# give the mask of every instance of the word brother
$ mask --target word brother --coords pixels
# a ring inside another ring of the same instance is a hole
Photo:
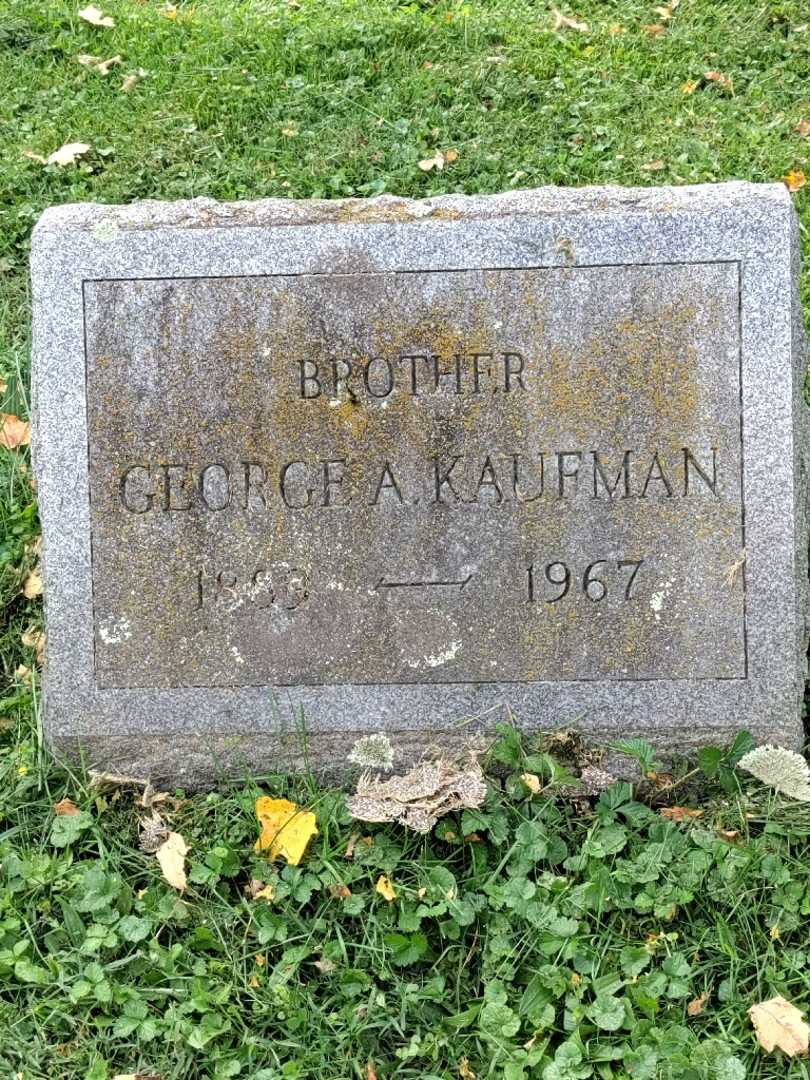
[[[416,468],[412,462],[366,461],[338,457],[320,460],[289,460],[274,464],[253,460],[200,463],[166,462],[128,464],[117,477],[120,502],[129,513],[176,512],[198,509],[217,512],[230,508],[258,513],[273,502],[292,512],[313,509],[335,509],[359,504],[370,507],[442,504],[446,506],[522,504],[561,499],[607,500],[721,496],[718,447],[695,450],[685,447],[665,451],[629,449],[612,452],[573,449],[544,452],[501,452],[433,457]]]

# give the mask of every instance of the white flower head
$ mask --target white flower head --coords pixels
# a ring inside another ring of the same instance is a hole
[[[365,769],[372,769],[390,771],[393,767],[394,751],[389,739],[384,733],[375,733],[364,737],[355,742],[348,756],[349,761]]]
[[[781,747],[768,745],[758,747],[744,755],[737,765],[777,791],[800,801],[810,801],[810,768],[802,755]]]

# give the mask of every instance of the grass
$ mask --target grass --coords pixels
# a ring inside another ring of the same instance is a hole
[[[309,783],[270,778],[180,800],[171,823],[192,844],[190,886],[182,898],[161,880],[155,859],[138,848],[138,810],[128,793],[102,793],[51,763],[38,735],[38,679],[34,647],[21,638],[41,625],[40,600],[26,598],[21,586],[36,563],[36,504],[26,454],[0,451],[0,912],[0,1072],[11,1077],[98,1080],[138,1070],[170,1080],[201,1078],[417,1077],[675,1078],[808,1077],[808,1065],[758,1051],[745,1013],[750,1004],[774,994],[807,1003],[810,957],[801,927],[810,909],[810,818],[760,794],[704,788],[702,819],[678,826],[651,809],[662,792],[618,786],[588,807],[531,795],[519,779],[527,754],[504,732],[485,811],[418,837],[394,826],[370,827],[347,860],[353,826],[338,795]],[[59,202],[187,198],[326,197],[488,192],[540,185],[691,183],[737,178],[764,182],[809,169],[810,143],[799,124],[810,117],[810,15],[803,0],[682,0],[666,21],[653,0],[583,0],[559,7],[591,28],[554,30],[549,6],[524,0],[395,3],[391,0],[201,0],[172,7],[154,0],[109,0],[115,28],[94,28],[77,16],[78,3],[0,0],[0,376],[7,384],[0,409],[28,413],[29,325],[27,254],[31,227],[44,207]],[[317,811],[320,834],[302,868],[278,869],[252,855],[258,793],[291,794]],[[91,145],[76,167],[43,166],[39,160],[69,141]],[[274,883],[274,901],[250,901],[243,889],[252,876]],[[106,76],[77,62],[78,54],[123,58]],[[442,171],[419,169],[418,161],[452,148],[459,156]],[[810,184],[794,196],[805,239],[810,215]],[[399,896],[390,904],[373,889],[379,874],[391,875]],[[52,806],[68,795],[82,814],[55,819]],[[686,1005],[708,993],[701,1015],[689,1019]]]

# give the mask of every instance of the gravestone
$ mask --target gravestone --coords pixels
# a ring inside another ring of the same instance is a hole
[[[209,201],[54,207],[43,214],[33,238],[36,464],[43,528],[48,645],[44,724],[53,747],[104,768],[196,785],[224,773],[315,765],[339,772],[358,736],[385,730],[400,762],[481,738],[508,712],[529,728],[575,726],[599,739],[640,734],[679,751],[749,728],[759,741],[799,742],[808,616],[805,512],[808,447],[796,217],[783,186],[733,183],[697,188],[542,190],[481,197],[219,204]]]

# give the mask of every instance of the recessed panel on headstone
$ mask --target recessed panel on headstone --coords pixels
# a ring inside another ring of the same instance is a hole
[[[744,530],[741,442],[738,266],[721,264],[482,270],[90,282],[85,289],[96,681],[99,688],[630,679],[745,677]]]
[[[402,760],[476,743],[505,714],[535,729],[575,724],[596,737],[639,733],[677,749],[723,738],[743,726],[762,739],[797,742],[806,639],[806,419],[794,217],[784,188],[735,185],[657,191],[543,191],[484,198],[333,203],[182,204],[57,208],[45,214],[34,243],[36,455],[44,530],[49,657],[46,678],[46,727],[56,748],[92,755],[101,765],[202,784],[219,773],[314,764],[339,772],[357,735],[386,729]],[[306,761],[294,733],[309,729]]]

